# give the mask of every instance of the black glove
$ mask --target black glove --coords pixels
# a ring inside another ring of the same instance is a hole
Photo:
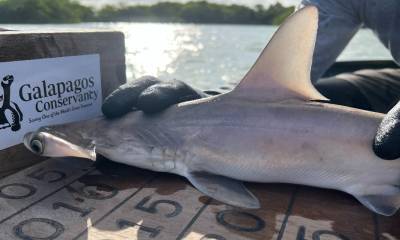
[[[389,111],[379,126],[378,130],[373,146],[374,151],[377,155],[383,159],[390,160],[394,160],[400,158],[400,102],[394,107]]]
[[[135,109],[141,110],[146,113],[150,114],[159,112],[167,108],[172,105],[182,102],[198,99],[212,95],[214,95],[218,92],[210,92],[204,93],[194,89],[185,83],[177,80],[171,81],[162,81],[154,77],[148,76],[140,78],[133,82],[127,83],[121,86],[107,97],[103,103],[102,110],[104,115],[109,118],[117,118]]]

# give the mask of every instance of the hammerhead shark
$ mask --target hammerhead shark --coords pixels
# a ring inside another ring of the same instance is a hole
[[[311,6],[298,11],[289,17],[277,31],[254,65],[234,90],[225,94],[178,104],[158,114],[147,115],[139,111],[133,111],[120,118],[111,120],[102,117],[82,122],[46,127],[25,136],[24,141],[26,147],[36,154],[51,157],[73,156],[95,160],[98,154],[113,161],[150,170],[177,174],[185,177],[201,192],[224,203],[245,208],[260,208],[259,200],[242,184],[242,181],[255,182],[298,184],[338,190],[351,194],[370,210],[383,215],[392,215],[400,208],[400,160],[386,161],[375,155],[372,146],[379,125],[384,118],[383,114],[326,103],[327,99],[316,90],[309,79],[318,26],[318,10]]]

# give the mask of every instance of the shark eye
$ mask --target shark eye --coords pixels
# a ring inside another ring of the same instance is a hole
[[[44,149],[43,146],[42,142],[40,140],[36,139],[34,139],[33,141],[32,139],[30,146],[31,144],[31,148],[34,153],[38,154],[42,154]]]

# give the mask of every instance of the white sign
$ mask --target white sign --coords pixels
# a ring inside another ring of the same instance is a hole
[[[88,119],[101,115],[102,92],[101,87],[100,62],[100,57],[97,53],[96,55],[87,55],[22,61],[8,62],[0,63],[0,150],[21,143],[24,135],[28,132],[37,130],[40,126],[59,124]]]

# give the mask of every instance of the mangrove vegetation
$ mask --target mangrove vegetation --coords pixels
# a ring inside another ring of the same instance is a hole
[[[294,11],[294,7],[285,7],[278,3],[272,5],[267,8],[259,4],[253,8],[247,6],[232,4],[233,5],[218,4],[205,1],[194,1],[185,3],[167,2],[162,2],[151,5],[106,5],[99,9],[83,5],[76,1],[68,0],[0,0],[0,23],[68,23],[91,22],[167,22],[194,23],[212,23],[235,24],[278,24]]]

